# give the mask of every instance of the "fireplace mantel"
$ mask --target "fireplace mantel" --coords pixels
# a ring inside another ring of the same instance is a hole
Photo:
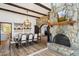
[[[72,25],[77,22],[75,21],[69,20],[71,21],[67,21],[57,22],[48,22],[48,25],[50,26],[59,25],[57,26],[66,25]]]

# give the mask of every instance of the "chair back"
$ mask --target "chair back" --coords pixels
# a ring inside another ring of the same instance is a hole
[[[18,34],[15,34],[13,37],[14,42],[15,41],[18,40]]]
[[[14,38],[18,38],[18,34],[16,34],[15,33]]]
[[[23,40],[27,40],[27,35],[26,34],[22,34],[21,38],[22,42]]]
[[[37,39],[37,34],[35,34],[34,37],[34,39]]]
[[[22,40],[21,39],[22,34],[20,32],[18,35],[18,40]]]
[[[33,34],[31,32],[28,37],[28,39],[33,39]]]

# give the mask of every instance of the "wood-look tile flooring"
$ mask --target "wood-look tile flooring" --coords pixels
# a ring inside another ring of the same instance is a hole
[[[59,53],[48,49],[47,49],[43,51],[32,56],[61,56],[63,55]]]
[[[45,48],[48,47],[44,44],[40,43],[35,43],[31,45],[26,47],[24,46],[19,47],[21,48],[16,48],[15,45],[11,45],[13,46],[8,50],[7,49],[7,53],[5,53],[5,51],[0,52],[0,56],[25,56],[35,52]]]
[[[10,50],[6,51],[9,52],[7,54],[4,52],[1,53],[0,56],[27,56],[33,53],[38,52],[38,51],[46,48],[47,46],[43,44],[39,43],[38,44],[34,44],[29,46],[30,47],[25,47],[23,46],[19,48],[17,48],[13,45]],[[32,56],[63,56],[57,52],[47,49],[34,55]]]
[[[41,42],[35,43],[34,44],[30,45],[28,47],[23,46],[19,48],[16,48],[15,44],[12,45],[10,49],[7,50],[5,50],[5,48],[3,48],[0,50],[0,56],[27,56],[34,53],[37,52],[40,50],[47,48],[47,45],[46,45],[47,44],[47,41],[46,38],[42,38]],[[47,49],[32,56],[60,56],[61,54],[57,53],[58,52],[52,51]],[[4,49],[4,50],[3,49]],[[2,50],[2,51],[1,51]]]
[[[15,55],[19,56],[23,55],[22,56],[28,55],[35,52],[40,50],[41,49],[47,48],[46,47],[46,45],[40,44],[41,43],[37,44],[31,45],[28,47],[24,47],[19,49],[15,49],[16,52]]]

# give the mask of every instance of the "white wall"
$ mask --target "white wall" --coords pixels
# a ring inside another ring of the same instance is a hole
[[[12,36],[16,35],[15,34],[14,30],[13,29],[14,29],[13,26],[14,28],[13,24],[16,23],[23,23],[25,19],[27,19],[27,16],[17,14],[5,11],[0,10],[0,22],[7,22],[12,23],[12,32],[13,35]],[[36,18],[30,17],[28,17],[29,21],[30,20],[32,24],[32,29],[29,31],[32,33],[34,33],[34,25],[36,25]]]

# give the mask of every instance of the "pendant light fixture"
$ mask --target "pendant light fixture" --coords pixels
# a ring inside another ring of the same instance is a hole
[[[24,21],[24,27],[27,29],[31,27],[31,23],[28,18],[28,16],[27,17]],[[27,9],[27,13],[28,15],[28,10]]]

